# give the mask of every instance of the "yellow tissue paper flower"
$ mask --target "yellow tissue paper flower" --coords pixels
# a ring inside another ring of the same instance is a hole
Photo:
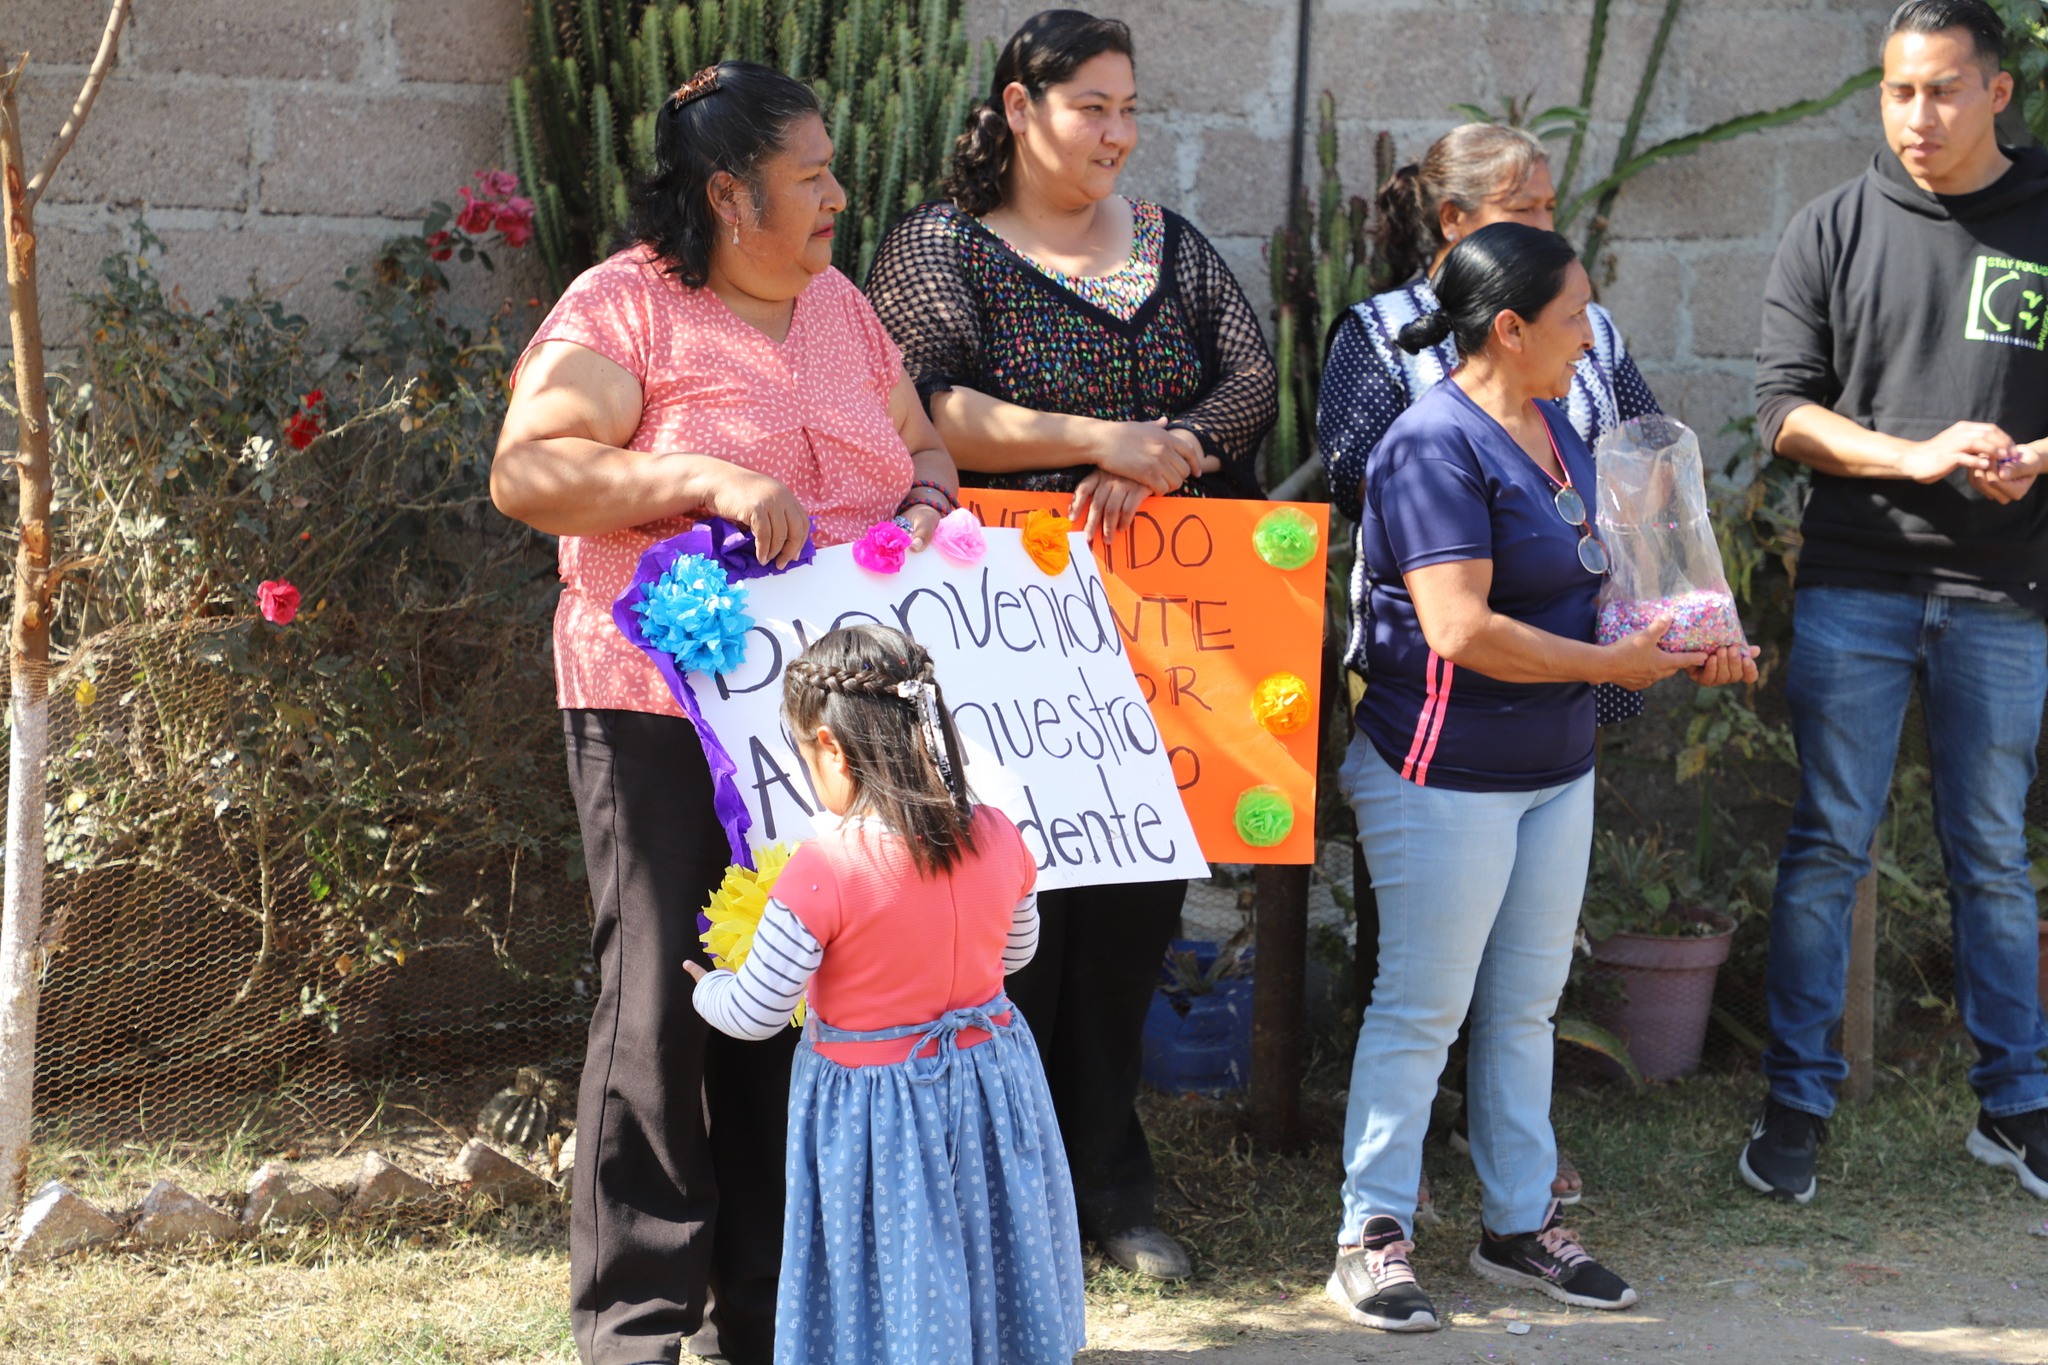
[[[736,864],[729,866],[719,887],[714,890],[703,913],[711,926],[699,935],[715,967],[735,971],[742,967],[750,954],[759,925],[774,886],[795,849],[779,843],[757,854],[757,868],[747,869]],[[800,1027],[806,1015],[807,1002],[800,1002],[791,1022]]]
[[[1276,672],[1260,682],[1254,689],[1251,706],[1254,716],[1264,729],[1275,735],[1291,734],[1304,728],[1313,718],[1308,686],[1300,676],[1286,672]]]

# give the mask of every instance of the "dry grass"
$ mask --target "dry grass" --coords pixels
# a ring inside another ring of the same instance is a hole
[[[1843,1115],[1824,1154],[1822,1197],[1805,1210],[1760,1199],[1739,1185],[1732,1157],[1758,1088],[1751,1076],[1703,1077],[1631,1097],[1613,1088],[1567,1083],[1557,1105],[1562,1138],[1587,1174],[1590,1192],[1575,1221],[1602,1259],[1678,1301],[1704,1302],[1753,1276],[1764,1293],[1853,1308],[1933,1309],[1961,1302],[2021,1324],[2048,1323],[2038,1272],[2042,1243],[2028,1236],[2048,1211],[1960,1150],[1974,1109],[1954,1051],[1923,1075],[1892,1078],[1871,1105]],[[235,1246],[170,1254],[123,1250],[13,1271],[0,1294],[0,1360],[135,1365],[247,1361],[275,1365],[385,1365],[389,1362],[568,1362],[564,1210],[472,1210],[451,1202],[409,1214],[278,1233]],[[1236,1105],[1150,1096],[1144,1108],[1159,1156],[1161,1221],[1186,1238],[1198,1257],[1194,1281],[1168,1287],[1092,1263],[1090,1313],[1189,1343],[1233,1340],[1248,1313],[1320,1293],[1337,1221],[1342,1072],[1333,1049],[1304,1092],[1309,1143],[1297,1153],[1260,1153],[1245,1135]],[[41,1175],[78,1167],[81,1186],[104,1203],[132,1202],[168,1159],[201,1194],[235,1189],[251,1163],[203,1163],[198,1152],[65,1153],[43,1148]],[[1482,1293],[1463,1268],[1479,1202],[1468,1164],[1435,1146],[1428,1161],[1445,1223],[1422,1237],[1417,1269],[1447,1307]]]
[[[179,1365],[201,1361],[280,1365],[368,1365],[372,1362],[571,1362],[566,1306],[566,1215],[560,1208],[476,1212],[428,1206],[411,1215],[368,1222],[350,1220],[220,1248],[164,1253],[134,1251],[91,1255],[15,1272],[0,1303],[0,1359],[112,1365]]]

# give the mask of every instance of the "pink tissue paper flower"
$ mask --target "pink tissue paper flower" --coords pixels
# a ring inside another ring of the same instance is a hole
[[[933,535],[932,543],[950,562],[969,568],[986,557],[987,547],[982,526],[972,509],[958,508],[942,517]]]
[[[862,538],[852,546],[852,557],[858,565],[875,573],[892,574],[900,572],[911,543],[911,534],[892,521],[879,523],[870,528]]]

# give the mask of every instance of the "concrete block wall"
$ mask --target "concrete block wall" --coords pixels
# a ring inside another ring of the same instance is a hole
[[[41,206],[43,289],[53,344],[75,340],[75,311],[65,301],[140,216],[168,246],[159,270],[198,305],[257,280],[323,323],[341,319],[345,301],[330,283],[482,168],[510,164],[503,84],[521,60],[521,0],[145,0],[91,123]],[[1857,172],[1879,143],[1873,93],[1812,121],[1722,145],[1642,175],[1622,192],[1597,276],[1647,375],[1665,403],[1707,436],[1747,409],[1759,286],[1779,233],[1798,204]],[[1126,0],[1112,10],[1132,23],[1138,45],[1144,140],[1126,175],[1129,189],[1181,209],[1216,241],[1261,309],[1270,306],[1265,242],[1283,215],[1297,64],[1295,0]],[[1308,90],[1336,93],[1346,189],[1370,194],[1372,135],[1384,128],[1408,158],[1455,121],[1453,102],[1495,107],[1532,94],[1538,107],[1577,100],[1590,0],[1312,0]],[[1820,93],[1872,62],[1886,0],[1691,0],[1675,29],[1641,143]],[[32,162],[63,118],[98,36],[104,12],[94,0],[4,0],[0,50],[37,54],[22,100]],[[1615,0],[1583,185],[1610,161],[1661,6],[1651,0]],[[537,271],[465,276],[462,299],[476,308],[540,293]],[[1046,0],[968,0],[969,33],[1002,38]]]
[[[1789,215],[1810,198],[1859,172],[1880,144],[1875,93],[1861,93],[1822,117],[1717,146],[1646,172],[1622,190],[1596,277],[1659,400],[1718,447],[1728,418],[1753,411],[1751,385],[1762,280]],[[1126,174],[1132,189],[1178,207],[1216,240],[1261,310],[1270,306],[1265,242],[1283,214],[1296,60],[1294,0],[1127,0],[1114,11],[1132,25],[1138,56],[1143,140]],[[1532,96],[1535,108],[1577,103],[1588,36],[1589,0],[1313,0],[1308,65],[1311,125],[1320,91],[1337,97],[1341,169],[1347,193],[1371,195],[1373,136],[1388,131],[1404,161],[1461,118],[1448,106],[1468,102],[1492,110]],[[1694,0],[1680,12],[1637,148],[1744,113],[1819,95],[1873,63],[1888,4],[1881,0]],[[1605,174],[1629,111],[1662,5],[1651,0],[1614,0],[1580,186]],[[1005,35],[1040,6],[1032,0],[970,0],[973,29]],[[1562,170],[1563,143],[1554,142],[1554,170]]]
[[[346,318],[347,300],[332,284],[392,234],[413,230],[435,200],[452,203],[473,172],[511,164],[504,91],[523,54],[520,0],[137,0],[113,70],[82,133],[37,208],[46,341],[60,351],[76,343],[79,313],[69,296],[95,284],[102,257],[130,242],[138,219],[166,244],[150,265],[195,308],[259,283],[313,320],[332,326]],[[28,50],[33,60],[19,94],[26,156],[36,166],[69,111],[98,43],[108,6],[98,0],[5,0],[0,9],[0,65]],[[492,276],[476,265],[449,267],[461,305],[474,311],[536,296],[542,276],[515,257]]]

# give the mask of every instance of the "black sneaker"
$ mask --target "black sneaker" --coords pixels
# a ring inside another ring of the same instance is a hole
[[[1346,1309],[1353,1322],[1392,1332],[1435,1331],[1440,1325],[1428,1296],[1420,1289],[1409,1261],[1413,1246],[1396,1218],[1380,1214],[1366,1220],[1361,1248],[1340,1252],[1326,1288],[1330,1297]]]
[[[1827,1137],[1827,1119],[1785,1106],[1774,1098],[1766,1098],[1761,1116],[1755,1120],[1737,1166],[1745,1182],[1762,1193],[1804,1204],[1812,1199],[1818,1186],[1815,1171],[1818,1145]]]
[[[1540,1231],[1498,1238],[1482,1227],[1482,1238],[1470,1255],[1470,1265],[1477,1274],[1497,1284],[1536,1289],[1565,1304],[1603,1310],[1626,1309],[1638,1301],[1636,1290],[1588,1256],[1571,1230],[1562,1226],[1559,1205],[1553,1200]]]
[[[1978,1122],[1966,1141],[1967,1150],[1981,1162],[2013,1170],[2023,1188],[2038,1198],[2048,1199],[2048,1110],[2035,1110],[1996,1119],[1981,1110]]]

